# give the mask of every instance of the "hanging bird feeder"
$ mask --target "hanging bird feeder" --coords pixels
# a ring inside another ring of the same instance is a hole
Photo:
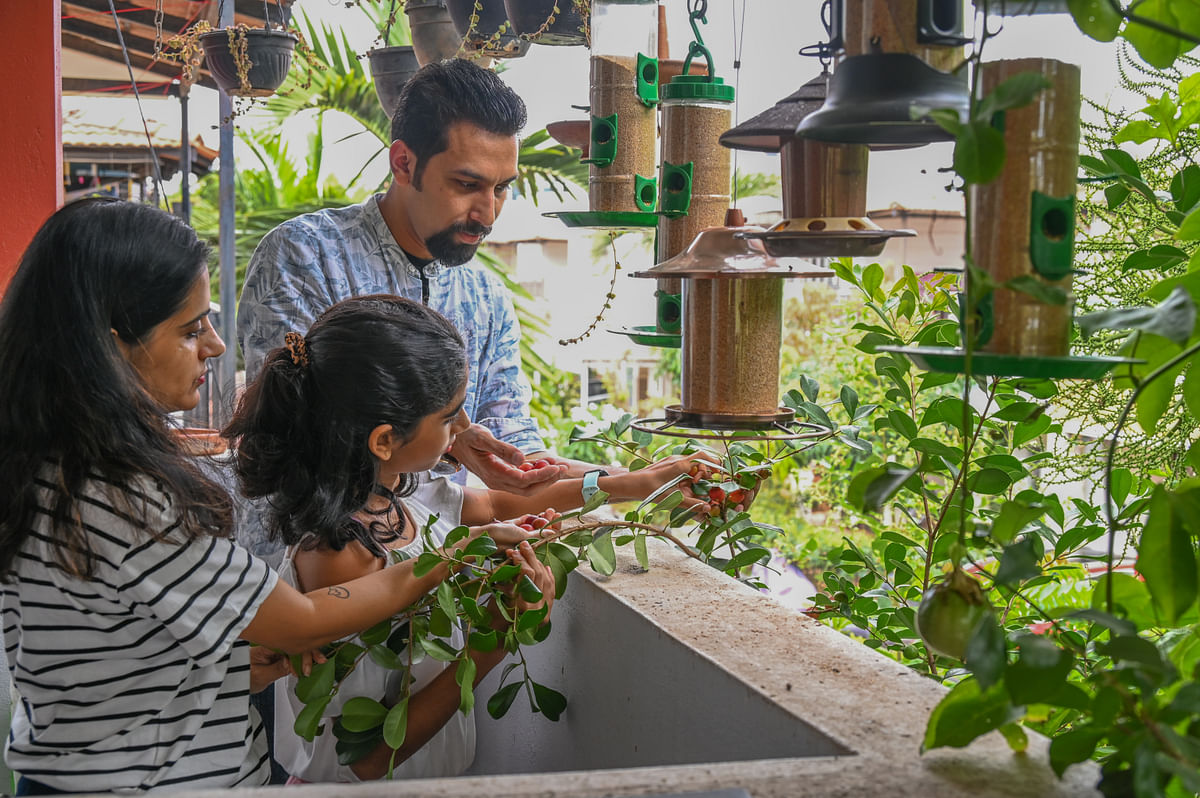
[[[631,276],[657,279],[680,279],[682,286],[681,404],[666,408],[667,421],[679,426],[706,429],[770,429],[793,420],[793,411],[779,405],[779,358],[781,346],[783,279],[830,276],[827,271],[782,264],[767,253],[760,242],[737,237],[760,228],[742,226],[740,212],[730,211],[729,226],[702,230],[684,252],[652,268]]]
[[[926,114],[914,117],[913,108],[952,109],[965,119],[969,108],[969,94],[965,76],[947,72],[961,61],[961,46],[969,40],[962,36],[962,0],[834,0],[836,37],[846,56],[836,65],[824,106],[801,121],[796,133],[806,137],[826,141],[864,144],[879,148],[913,147],[952,138]]]
[[[1077,66],[1051,59],[1031,58],[983,63],[979,77],[985,94],[1015,74],[1033,71],[1042,74],[1049,85],[1027,106],[1007,110],[1001,122],[1007,155],[999,178],[970,188],[973,211],[970,230],[975,264],[999,286],[978,305],[977,315],[966,326],[980,348],[967,356],[965,350],[935,347],[895,348],[923,369],[960,373],[966,372],[991,376],[1098,379],[1116,364],[1132,362],[1123,358],[1070,356],[1068,343],[1072,322],[1071,294],[1079,134],[1080,72]],[[1015,277],[1038,282],[1066,301],[1054,304],[1002,285]]]
[[[830,73],[824,72],[760,114],[721,135],[720,142],[728,148],[780,153],[784,220],[763,233],[747,234],[761,239],[768,253],[777,257],[856,257],[877,255],[890,238],[916,235],[912,230],[885,230],[866,217],[866,187],[868,148],[861,144],[842,144],[809,139],[796,135],[796,128],[804,118],[821,107],[825,100]],[[829,55],[829,46],[823,43],[813,47],[824,65]]]

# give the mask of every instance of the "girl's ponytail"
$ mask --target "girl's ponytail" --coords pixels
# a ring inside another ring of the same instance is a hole
[[[307,377],[309,358],[303,336],[292,331],[285,339],[285,345],[268,353],[258,379],[248,385],[239,402],[233,418],[222,433],[235,451],[235,468],[242,494],[250,498],[272,496],[272,511],[268,529],[269,535],[289,545],[296,543],[299,536],[290,522],[296,510],[299,497],[310,495],[316,486],[317,475],[308,464],[313,462],[313,453],[303,450],[315,437],[311,429],[311,400],[306,394],[311,382]]]

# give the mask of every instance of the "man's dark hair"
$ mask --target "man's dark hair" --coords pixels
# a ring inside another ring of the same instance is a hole
[[[392,121],[391,132],[392,141],[403,140],[416,156],[417,162],[413,178],[414,187],[420,189],[421,176],[429,159],[449,148],[448,130],[457,122],[467,122],[495,135],[515,136],[526,123],[527,113],[524,101],[493,72],[465,59],[449,59],[424,65],[402,88]]]

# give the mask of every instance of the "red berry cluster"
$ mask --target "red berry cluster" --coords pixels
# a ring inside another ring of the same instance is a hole
[[[549,466],[552,464],[547,460],[543,459],[539,459],[531,462],[527,461],[520,464],[519,469],[523,472],[538,470]]]
[[[733,481],[712,484],[710,479],[713,472],[696,463],[689,472],[698,495],[702,496],[706,485],[708,505],[705,511],[709,517],[720,517],[726,509],[741,512],[745,510],[745,504],[751,491],[739,486]],[[771,473],[769,468],[763,468],[751,473],[760,481],[766,479]],[[744,477],[738,481],[744,484]]]
[[[528,514],[522,517],[515,522],[518,527],[527,532],[534,532],[552,524],[562,515],[552,508],[548,508],[539,514]]]

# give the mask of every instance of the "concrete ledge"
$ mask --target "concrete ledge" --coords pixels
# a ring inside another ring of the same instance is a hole
[[[1072,767],[1060,782],[1046,764],[1047,739],[1031,734],[1028,753],[1015,755],[996,732],[963,749],[943,749],[920,756],[919,746],[928,713],[944,693],[944,687],[664,545],[651,547],[652,571],[642,573],[630,557],[621,556],[617,574],[607,580],[581,568],[554,614],[554,634],[527,654],[536,679],[565,692],[572,703],[557,725],[531,713],[521,699],[499,723],[479,712],[479,751],[474,769],[494,774],[406,782],[285,788],[294,796],[501,798],[509,796],[635,796],[741,787],[755,798],[898,796],[937,798],[944,796],[1048,797],[1093,796],[1099,771],[1090,763]],[[637,761],[648,747],[667,761]],[[496,685],[486,680],[479,692],[481,706]],[[767,758],[748,759],[745,751],[772,749]],[[190,796],[214,798],[228,791],[187,792]],[[265,788],[241,794],[274,794],[278,788]]]

